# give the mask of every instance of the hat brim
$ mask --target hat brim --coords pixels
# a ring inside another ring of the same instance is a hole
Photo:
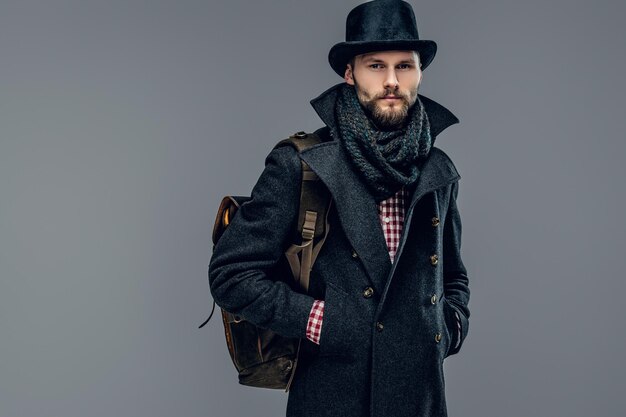
[[[335,45],[330,49],[328,56],[328,60],[332,68],[340,77],[344,77],[346,66],[352,57],[365,53],[377,51],[392,50],[417,50],[420,56],[421,68],[423,70],[432,62],[437,50],[437,43],[431,40],[419,40],[411,39],[409,40],[391,40],[369,41],[342,42]]]

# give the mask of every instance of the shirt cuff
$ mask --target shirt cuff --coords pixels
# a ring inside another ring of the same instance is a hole
[[[315,300],[311,309],[307,325],[306,334],[307,339],[319,345],[319,341],[320,337],[323,318],[324,300]]]

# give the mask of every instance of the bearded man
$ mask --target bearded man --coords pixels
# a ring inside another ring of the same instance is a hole
[[[457,202],[459,173],[449,157],[433,144],[439,133],[459,120],[445,107],[418,93],[425,68],[432,62],[437,49],[435,41],[419,39],[414,13],[409,3],[398,0],[376,0],[356,6],[347,17],[345,42],[337,43],[329,52],[329,64],[344,80],[310,101],[325,125],[315,132],[324,141],[299,153],[293,147],[274,148],[266,158],[266,166],[252,192],[252,199],[239,208],[239,212],[214,249],[208,271],[211,291],[216,303],[251,322],[285,336],[303,339],[301,358],[290,387],[287,409],[287,417],[406,417],[447,416],[443,367],[444,359],[459,352],[469,330],[469,278],[461,257],[461,221]],[[299,213],[301,161],[305,161],[331,193],[333,204],[327,218],[331,229],[310,273],[310,285],[308,293],[296,292],[271,272],[288,246]]]

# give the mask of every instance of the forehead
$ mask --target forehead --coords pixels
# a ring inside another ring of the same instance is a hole
[[[357,60],[359,60],[363,62],[376,60],[377,61],[398,61],[402,60],[411,61],[418,61],[418,56],[417,51],[410,50],[408,51],[381,51],[371,52],[363,54],[357,56]]]

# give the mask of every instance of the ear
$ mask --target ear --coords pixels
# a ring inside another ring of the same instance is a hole
[[[350,64],[347,64],[346,70],[344,74],[344,79],[348,85],[354,85],[353,72],[353,71]]]

